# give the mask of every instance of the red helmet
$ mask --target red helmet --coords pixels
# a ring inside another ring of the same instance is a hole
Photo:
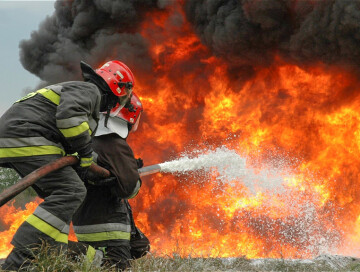
[[[117,96],[130,96],[133,88],[135,84],[134,76],[130,69],[123,63],[117,60],[112,60],[114,61],[109,61],[99,68],[94,71],[103,78],[113,93]]]
[[[137,130],[140,118],[143,111],[143,107],[141,102],[138,96],[134,93],[132,93],[132,96],[129,104],[128,102],[119,112],[119,113],[115,116],[124,120],[128,123],[132,125],[132,127],[131,131],[134,132]]]

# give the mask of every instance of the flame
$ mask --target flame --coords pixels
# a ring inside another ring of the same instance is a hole
[[[181,255],[223,257],[245,256],[249,258],[273,257],[278,258],[308,258],[323,253],[349,254],[359,257],[360,212],[358,183],[360,179],[360,142],[359,81],[355,74],[336,67],[325,67],[319,63],[311,66],[298,66],[287,62],[279,57],[269,67],[257,67],[253,74],[245,77],[241,72],[232,72],[228,64],[213,55],[201,42],[185,19],[180,3],[172,5],[165,11],[151,13],[143,23],[141,35],[149,42],[153,65],[151,77],[137,73],[136,93],[140,95],[145,110],[138,131],[128,139],[137,157],[143,158],[146,166],[178,158],[182,152],[213,149],[222,145],[234,151],[247,160],[247,166],[256,178],[250,183],[245,182],[247,178],[227,181],[219,180],[216,173],[190,173],[178,175],[160,173],[143,179],[143,184],[139,194],[131,202],[136,223],[150,239],[153,251],[159,254],[171,254],[175,252]],[[7,224],[9,231],[2,232],[1,237],[11,236],[16,225]],[[21,211],[6,207],[1,212],[14,214]],[[182,24],[171,24],[175,17],[180,20]]]
[[[18,228],[26,219],[30,215],[34,212],[37,207],[44,200],[37,198],[32,202],[28,202],[30,203],[25,204],[25,210],[20,207],[15,207],[15,199],[1,207],[0,208],[0,221],[2,228],[6,230],[0,232],[0,235],[2,242],[0,246],[0,258],[5,258],[9,254],[13,247],[11,243],[12,238]],[[73,241],[77,241],[77,239],[71,225],[69,237],[69,240]]]
[[[0,258],[5,258],[9,254],[13,247],[10,243],[13,235],[14,235],[17,229],[25,220],[36,208],[38,204],[42,202],[42,200],[38,199],[33,202],[28,202],[30,203],[25,204],[25,208],[24,211],[21,207],[17,208],[14,205],[14,200],[4,206],[0,207],[0,211],[1,225],[7,230],[0,232],[0,235],[2,242],[0,246]]]
[[[222,257],[230,256],[300,258],[312,257],[322,253],[350,253],[360,257],[356,244],[358,240],[360,212],[356,190],[359,170],[359,113],[356,92],[360,84],[355,75],[335,67],[328,69],[319,64],[303,67],[287,63],[278,56],[272,67],[258,67],[252,77],[239,80],[229,75],[227,64],[212,55],[201,43],[187,22],[169,32],[171,16],[182,14],[182,10],[175,5],[166,13],[153,14],[144,24],[142,35],[150,41],[154,64],[155,88],[140,80],[137,92],[141,94],[145,112],[142,128],[128,139],[137,156],[143,157],[146,165],[176,158],[181,153],[221,146],[225,146],[247,159],[249,168],[258,174],[267,169],[275,170],[281,181],[281,190],[277,189],[271,176],[267,180],[269,188],[255,187],[251,189],[243,179],[223,183],[211,175],[198,175],[192,172],[178,176],[162,174],[144,178],[143,187],[136,199],[132,200],[136,222],[150,238],[153,250],[161,254],[179,253],[183,255]],[[157,38],[151,38],[155,31]]]

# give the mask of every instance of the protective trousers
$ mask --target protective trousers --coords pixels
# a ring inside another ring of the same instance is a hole
[[[75,212],[83,201],[86,195],[86,188],[80,178],[72,167],[68,166],[51,173],[40,179],[32,186],[39,196],[44,200],[28,218],[21,224],[14,236],[11,243],[13,244],[14,248],[5,261],[2,269],[17,270],[22,266],[27,266],[32,258],[32,250],[36,249],[44,242],[48,245],[53,246],[61,250],[66,250],[68,242],[69,225]],[[42,166],[59,157],[53,156],[46,156],[32,161],[10,163],[10,166],[18,172],[23,177]]]
[[[103,249],[105,254],[103,262],[103,266],[116,266],[117,271],[125,270],[129,265],[129,261],[144,256],[150,249],[150,243],[146,236],[135,226],[130,206],[127,200],[118,198],[116,195],[113,195],[114,190],[110,187],[102,186],[93,186],[89,185],[87,195],[83,203],[74,215],[73,220],[74,230],[79,242],[85,243],[90,245],[97,249]]]

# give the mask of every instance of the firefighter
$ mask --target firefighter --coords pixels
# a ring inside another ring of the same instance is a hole
[[[85,198],[86,188],[83,181],[93,160],[92,155],[92,137],[97,128],[100,112],[106,111],[108,116],[115,107],[118,111],[129,101],[134,83],[134,77],[130,70],[124,63],[114,60],[106,63],[97,70],[93,70],[88,64],[81,62],[80,67],[84,81],[74,81],[64,82],[48,86],[27,95],[13,104],[3,115],[0,119],[0,166],[14,168],[22,178],[40,167],[60,157],[71,154],[76,154],[79,158],[79,165],[75,168],[68,166],[53,172],[40,179],[32,186],[38,195],[44,200],[17,230],[11,242],[14,247],[2,267],[3,269],[14,270],[30,265],[33,249],[44,243],[62,251],[67,248],[69,227],[73,215]]]
[[[136,132],[139,122],[141,113],[143,109],[142,105],[138,97],[133,93],[130,103],[126,104],[117,115],[111,117],[106,121],[106,115],[101,114],[99,123],[99,127],[93,140],[94,158],[97,158],[97,164],[107,169],[112,173],[113,177],[103,180],[97,181],[88,176],[87,189],[88,193],[84,201],[79,209],[75,214],[73,218],[74,231],[79,242],[82,242],[104,251],[104,256],[103,265],[116,267],[117,270],[123,270],[129,266],[129,260],[139,258],[146,254],[150,249],[150,243],[146,236],[135,226],[131,208],[128,199],[135,197],[140,189],[141,180],[137,169],[143,167],[142,159],[135,159],[132,149],[126,142],[129,132]]]

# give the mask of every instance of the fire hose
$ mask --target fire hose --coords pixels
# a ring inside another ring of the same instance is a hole
[[[0,207],[2,206],[17,195],[35,183],[39,179],[43,177],[52,172],[62,168],[66,166],[74,165],[78,163],[78,158],[73,156],[66,156],[49,163],[37,169],[26,176],[22,178],[15,184],[4,190],[0,195]],[[96,164],[92,164],[89,170],[95,175],[102,178],[106,178],[110,176],[110,172],[106,169],[101,167]],[[156,173],[160,171],[162,168],[158,165],[153,165],[145,167],[138,169],[140,177]]]

